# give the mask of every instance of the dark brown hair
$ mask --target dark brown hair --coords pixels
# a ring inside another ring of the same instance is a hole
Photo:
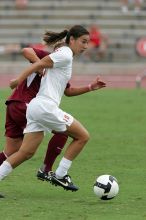
[[[65,43],[68,44],[69,44],[70,39],[71,35],[74,39],[76,39],[84,35],[89,35],[89,33],[84,27],[79,25],[77,25],[73,26],[70,30],[65,30],[59,33],[47,31],[44,36],[43,40],[44,40],[46,44],[51,45],[57,43],[59,41],[63,40],[65,37]]]

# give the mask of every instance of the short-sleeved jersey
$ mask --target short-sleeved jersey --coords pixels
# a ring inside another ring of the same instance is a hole
[[[6,104],[8,104],[13,101],[29,103],[36,95],[38,93],[40,86],[41,78],[38,74],[34,73],[33,73],[16,88],[12,94],[8,99],[6,102]],[[33,49],[38,57],[41,59],[46,56],[50,54],[48,53],[50,52],[41,50],[34,48]],[[68,88],[70,87],[70,83],[67,83],[66,88]]]
[[[37,97],[41,97],[45,98],[50,99],[54,102],[59,106],[60,102],[67,84],[71,77],[72,71],[72,67],[73,53],[72,51],[69,47],[65,46],[64,46],[57,49],[52,53],[49,55],[51,59],[53,62],[53,68],[48,69],[47,72],[44,77],[42,77],[39,91],[37,95]]]

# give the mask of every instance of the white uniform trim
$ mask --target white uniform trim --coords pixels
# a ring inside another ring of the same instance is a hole
[[[37,74],[36,73],[32,73],[31,75],[27,77],[27,87],[29,87],[33,81],[35,77]]]

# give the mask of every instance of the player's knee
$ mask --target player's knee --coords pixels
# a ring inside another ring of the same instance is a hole
[[[81,141],[85,144],[89,141],[90,137],[89,132],[87,131],[85,131],[82,136],[81,139]]]

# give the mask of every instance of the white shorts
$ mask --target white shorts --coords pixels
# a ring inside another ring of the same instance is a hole
[[[54,102],[47,99],[39,98],[35,98],[28,104],[26,113],[27,123],[25,130],[24,128],[24,133],[36,132],[39,131],[49,132],[51,133],[53,131],[61,132],[66,131],[67,127],[65,126],[69,126],[71,125],[73,121],[73,117],[69,114],[61,110]]]

